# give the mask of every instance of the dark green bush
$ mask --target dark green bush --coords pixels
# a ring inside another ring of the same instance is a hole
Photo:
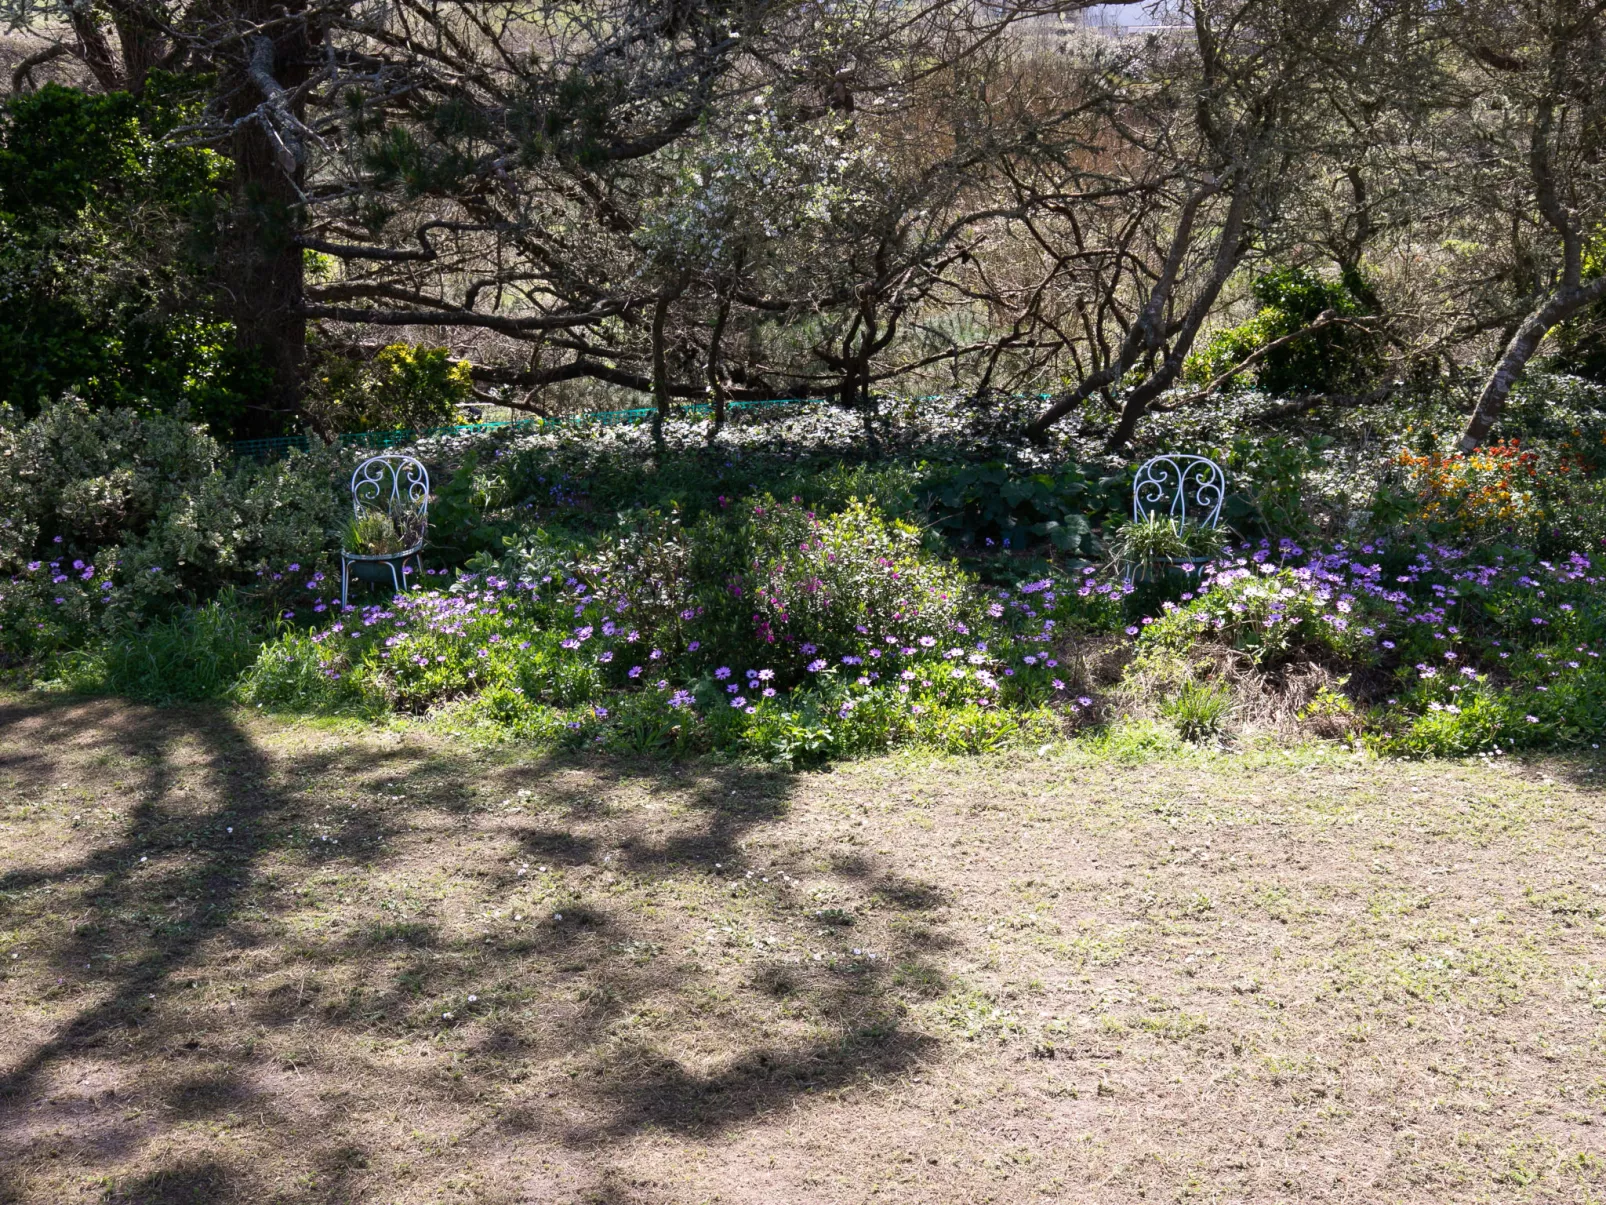
[[[1184,379],[1200,385],[1218,378],[1269,344],[1314,323],[1323,312],[1331,310],[1344,317],[1360,317],[1368,311],[1356,294],[1363,289],[1359,281],[1327,282],[1302,267],[1278,267],[1255,278],[1251,293],[1261,309],[1249,322],[1220,332],[1187,359]],[[1261,391],[1275,395],[1358,390],[1374,379],[1382,369],[1381,348],[1377,334],[1355,325],[1337,324],[1300,337],[1271,350],[1232,383],[1241,388],[1252,384]]]
[[[1095,527],[1111,517],[1123,514],[1127,504],[1129,477],[1109,477],[1071,464],[1052,472],[1023,472],[997,461],[950,468],[926,478],[919,497],[933,527],[962,549],[1050,549],[1072,558],[1093,558],[1101,551]]]
[[[213,151],[164,143],[161,133],[184,118],[165,80],[158,76],[138,99],[124,93],[94,95],[54,85],[0,101],[0,400],[31,414],[68,392],[94,406],[185,412],[224,431],[262,382],[259,367],[234,347],[232,326],[220,319],[210,297],[208,246],[228,162]]]

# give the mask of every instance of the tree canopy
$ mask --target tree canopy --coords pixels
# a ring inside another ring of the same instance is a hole
[[[1077,3],[913,0],[536,0],[529,3],[198,0],[3,1],[15,40],[0,125],[0,222],[6,230],[0,344],[8,399],[29,408],[68,390],[98,404],[191,405],[240,436],[299,427],[332,362],[366,359],[397,341],[447,346],[480,396],[542,413],[616,392],[713,402],[716,430],[729,398],[830,397],[863,412],[870,442],[879,396],[935,388],[1044,394],[1033,430],[1090,422],[1121,448],[1149,412],[1250,382],[1306,405],[1337,404],[1482,373],[1464,444],[1483,441],[1525,365],[1548,346],[1587,372],[1599,361],[1605,227],[1601,6],[1576,0],[1444,4],[1374,0],[1199,0],[1156,8],[1156,29],[1112,39],[1082,27]]]

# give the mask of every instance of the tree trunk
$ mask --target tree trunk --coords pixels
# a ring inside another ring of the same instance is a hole
[[[872,460],[879,460],[883,454],[876,426],[877,413],[871,380],[870,366],[867,357],[860,362],[858,373],[860,394],[858,401],[869,453]]]
[[[304,280],[303,250],[294,241],[304,220],[301,194],[305,155],[298,155],[299,139],[294,133],[277,130],[261,80],[252,74],[255,65],[269,82],[290,93],[308,78],[312,62],[312,45],[305,22],[286,24],[276,39],[245,39],[255,63],[237,62],[228,72],[223,94],[233,97],[228,116],[236,123],[229,152],[233,163],[232,206],[218,264],[219,284],[228,297],[237,348],[259,363],[266,381],[237,424],[237,435],[247,438],[278,435],[290,430],[299,414],[306,345],[306,320],[302,315]],[[271,14],[265,5],[257,16],[264,21],[283,11],[276,5]],[[299,121],[304,106],[294,105],[288,109]]]
[[[651,427],[654,446],[661,454],[666,448],[664,425],[670,416],[670,397],[665,340],[665,325],[672,298],[666,291],[655,301],[651,329],[652,386],[655,406]]]
[[[1212,180],[1194,190],[1182,208],[1167,256],[1146,304],[1126,336],[1116,357],[1100,369],[1085,377],[1077,387],[1057,397],[1029,427],[1027,433],[1033,439],[1040,439],[1054,423],[1080,406],[1091,395],[1120,381],[1144,353],[1157,350],[1163,341],[1162,320],[1186,255],[1193,243],[1193,230],[1200,207],[1220,189],[1220,182]]]
[[[1211,273],[1178,327],[1173,332],[1170,348],[1159,366],[1125,396],[1117,426],[1106,441],[1105,450],[1112,452],[1124,449],[1134,436],[1137,424],[1148,411],[1148,406],[1175,382],[1203,324],[1226,282],[1233,273],[1247,248],[1242,234],[1249,198],[1249,188],[1240,180],[1223,224]]]
[[[726,422],[726,395],[720,376],[720,358],[721,344],[730,309],[730,302],[727,296],[719,302],[710,337],[706,373],[712,411],[712,424],[709,436],[710,444],[717,438]]]
[[[1595,301],[1606,299],[1606,277],[1601,277],[1582,287],[1561,290],[1521,323],[1488,377],[1459,443],[1459,449],[1463,454],[1472,452],[1485,440],[1502,413],[1508,395],[1547,333],[1555,326]]]

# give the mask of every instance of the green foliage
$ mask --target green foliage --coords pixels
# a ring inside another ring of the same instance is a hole
[[[185,412],[224,428],[261,382],[256,363],[234,350],[232,328],[216,316],[205,281],[218,190],[225,181],[226,161],[211,151],[166,145],[159,135],[186,113],[158,78],[139,100],[122,93],[93,95],[53,85],[0,102],[0,399],[33,414],[49,401],[70,391],[94,406]]]
[[[362,683],[327,669],[310,634],[292,629],[281,634],[279,638],[264,645],[235,686],[235,696],[241,703],[277,710],[331,714],[350,712],[374,713],[386,707],[386,700],[365,689]]]
[[[1325,282],[1303,267],[1278,267],[1255,278],[1251,295],[1262,308],[1245,324],[1220,332],[1187,359],[1183,376],[1192,384],[1205,384],[1228,372],[1267,345],[1311,325],[1329,309],[1342,318],[1365,315],[1367,309],[1357,298],[1356,282]],[[1337,323],[1269,350],[1234,383],[1241,388],[1252,382],[1256,388],[1273,395],[1358,389],[1377,376],[1382,364],[1377,336],[1360,327]]]
[[[418,347],[401,342],[382,347],[371,359],[363,360],[333,352],[323,353],[312,375],[303,405],[310,420],[326,436],[347,432],[403,429],[422,430],[449,425],[460,420],[460,407],[473,398],[468,362],[452,359],[448,348]]]
[[[475,454],[470,453],[448,474],[431,476],[434,493],[430,503],[428,536],[430,553],[452,564],[462,565],[478,558],[487,564],[507,546],[507,540],[518,542],[518,526],[500,521],[493,513],[507,479],[480,471]]]
[[[1510,739],[1502,739],[1509,733],[1523,733],[1523,715],[1516,701],[1488,691],[1465,692],[1450,704],[1423,705],[1420,712],[1409,709],[1390,714],[1380,720],[1385,727],[1372,740],[1373,745],[1383,751],[1406,756],[1461,756],[1514,745]]]
[[[1598,301],[1559,327],[1553,335],[1554,354],[1548,357],[1547,365],[1552,371],[1575,374],[1606,386],[1606,301]],[[1587,282],[1606,274],[1606,223],[1597,227],[1585,250],[1582,279]]]
[[[1307,494],[1309,477],[1335,441],[1325,434],[1298,440],[1274,434],[1259,436],[1241,436],[1232,442],[1224,458],[1224,466],[1253,504],[1253,514],[1246,508],[1233,508],[1232,503],[1240,494],[1230,495],[1224,518],[1246,536],[1256,527],[1281,536],[1307,537],[1315,531]]]
[[[1182,653],[1201,641],[1224,645],[1247,654],[1254,663],[1268,667],[1301,657],[1319,660],[1365,661],[1375,655],[1375,628],[1366,622],[1374,613],[1383,614],[1380,603],[1346,594],[1334,600],[1332,589],[1311,577],[1265,563],[1252,568],[1228,569],[1214,575],[1209,588],[1184,594],[1182,604],[1166,603],[1159,618],[1145,624],[1143,644]]]
[[[837,730],[832,713],[816,698],[811,697],[782,707],[762,707],[744,735],[746,746],[763,759],[794,768],[818,764],[830,758],[836,751]]]
[[[1149,581],[1161,579],[1172,567],[1209,561],[1224,552],[1228,544],[1227,534],[1221,530],[1151,512],[1139,519],[1122,523],[1108,538],[1108,552],[1111,564],[1124,573]]]
[[[1574,551],[1606,549],[1606,480],[1599,476],[1606,437],[1599,414],[1578,416],[1558,434],[1534,440],[1509,439],[1488,444],[1469,454],[1401,451],[1395,456],[1396,485],[1379,500],[1378,517],[1401,531],[1464,548],[1492,546],[1545,556],[1562,556]],[[1569,393],[1600,394],[1600,389],[1570,390],[1582,381],[1543,377],[1526,388],[1519,400],[1520,412],[1533,408],[1535,391],[1558,408]]]
[[[1098,554],[1095,524],[1122,510],[1125,498],[1120,479],[1099,477],[1076,465],[1065,466],[1054,472],[1023,473],[997,461],[948,469],[924,481],[921,501],[932,516],[932,525],[960,547],[969,549],[998,547],[1019,550],[1048,546],[1065,556],[1090,558]]]
[[[1231,707],[1231,693],[1224,684],[1191,679],[1182,683],[1174,695],[1161,704],[1161,714],[1172,721],[1183,739],[1197,743],[1220,735]]]
[[[320,446],[269,465],[227,464],[217,443],[201,426],[172,417],[121,410],[92,411],[81,400],[53,404],[30,422],[0,411],[0,572],[13,575],[12,589],[0,610],[0,645],[36,649],[43,631],[77,631],[78,618],[64,625],[55,617],[84,610],[119,618],[156,614],[173,601],[201,601],[228,583],[258,587],[267,571],[295,563],[312,568],[332,557],[342,513],[342,453]],[[35,620],[23,616],[34,604],[50,608],[50,618]],[[36,600],[13,614],[6,608],[26,595]],[[73,602],[80,590],[93,594],[94,604]]]
[[[139,153],[147,148],[140,129],[137,101],[128,93],[91,94],[49,83],[37,92],[11,95],[0,112],[0,210],[13,214],[52,212],[63,219],[73,217],[105,190],[123,191],[139,180],[143,170]]]
[[[223,697],[231,691],[244,670],[254,662],[263,639],[253,614],[228,589],[203,606],[181,610],[168,619],[118,631],[102,647],[88,655],[70,660],[62,679],[73,689],[114,693],[141,701],[161,704]]]
[[[265,707],[367,714],[430,713],[542,743],[674,757],[715,750],[796,766],[898,745],[973,752],[1050,739],[1067,725],[1110,716],[1120,697],[1159,698],[1167,739],[1209,740],[1229,727],[1233,694],[1201,665],[1257,669],[1265,682],[1312,682],[1311,661],[1348,676],[1300,712],[1309,729],[1416,755],[1596,742],[1606,727],[1606,614],[1594,566],[1583,556],[1546,564],[1507,549],[1476,564],[1455,550],[1367,538],[1308,554],[1291,539],[1226,549],[1221,537],[1157,518],[1110,533],[1114,564],[983,586],[918,525],[926,466],[841,463],[812,487],[828,498],[862,482],[894,486],[892,508],[847,493],[831,506],[732,492],[737,481],[786,479],[784,458],[698,450],[661,458],[641,493],[688,489],[698,505],[602,510],[589,490],[628,497],[627,434],[589,430],[544,443],[543,459],[460,448],[444,466],[425,444],[440,491],[430,510],[452,555],[471,555],[472,572],[454,581],[431,565],[418,591],[341,611],[327,573],[347,513],[349,460],[324,447],[265,466],[231,466],[196,423],[62,402],[30,421],[8,412],[0,432],[0,668],[155,700],[217,695],[236,673],[240,700]],[[1295,508],[1325,448],[1321,441],[1244,440],[1230,452],[1270,512]],[[1580,467],[1598,435],[1581,400],[1566,413],[1566,455]],[[1160,580],[1137,587],[1123,580],[1125,563]],[[1579,471],[1577,498],[1600,482]],[[398,535],[386,514],[379,537]]]
[[[523,447],[497,464],[499,499],[542,507],[582,508],[608,515],[623,511],[677,511],[688,524],[706,513],[727,511],[733,499],[766,492],[826,511],[839,510],[852,497],[876,497],[889,513],[912,518],[926,467],[918,462],[891,459],[873,464],[855,462],[852,458],[767,450],[758,453],[698,443],[671,456],[649,458],[627,444],[600,437],[591,439],[552,439]]]
[[[1057,597],[1046,579],[985,598],[968,578],[924,548],[917,529],[890,519],[862,499],[829,516],[765,498],[682,523],[678,514],[630,513],[596,537],[574,538],[537,529],[446,591],[406,594],[362,612],[338,613],[312,635],[292,630],[266,648],[241,683],[241,699],[269,706],[337,710],[383,707],[418,713],[446,707],[463,720],[580,747],[678,755],[704,749],[732,750],[792,765],[901,744],[980,750],[1053,734],[1058,722],[1042,705],[1067,688],[1048,649]]]
[[[972,610],[974,585],[964,574],[923,550],[917,527],[885,517],[868,502],[852,499],[845,511],[823,517],[794,505],[767,501],[753,506],[747,530],[754,566],[750,590],[759,638],[781,645],[798,664],[810,658],[800,650],[805,642],[833,648],[855,646],[866,633],[887,644],[912,645],[922,638],[942,638]]]
[[[390,510],[365,509],[348,519],[341,530],[341,546],[345,551],[362,555],[386,555],[403,553],[415,547],[423,536],[424,521],[417,512],[401,508]]]

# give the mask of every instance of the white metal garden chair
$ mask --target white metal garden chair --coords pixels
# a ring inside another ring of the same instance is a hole
[[[355,468],[350,485],[354,517],[361,519],[365,511],[381,513],[407,521],[410,532],[416,531],[416,538],[408,547],[388,553],[356,553],[343,548],[341,552],[341,604],[347,606],[350,578],[354,575],[360,580],[383,582],[388,579],[397,593],[407,589],[408,566],[410,561],[421,575],[423,568],[421,553],[426,534],[430,485],[427,470],[419,460],[411,456],[388,454],[367,458]]]
[[[1132,519],[1135,524],[1156,517],[1170,519],[1180,527],[1185,524],[1212,530],[1218,526],[1225,497],[1225,476],[1221,468],[1209,458],[1194,455],[1168,454],[1151,458],[1140,466],[1134,478]],[[1146,581],[1158,564],[1162,576],[1170,567],[1181,565],[1185,571],[1191,571],[1192,565],[1186,560],[1165,558],[1157,562],[1146,562],[1143,571]],[[1125,569],[1124,580],[1130,587],[1138,570],[1131,563]]]
[[[1193,455],[1168,454],[1154,457],[1139,466],[1133,485],[1133,522],[1139,522],[1156,514],[1213,530],[1218,525],[1225,496],[1225,477],[1221,468],[1209,458]]]

